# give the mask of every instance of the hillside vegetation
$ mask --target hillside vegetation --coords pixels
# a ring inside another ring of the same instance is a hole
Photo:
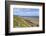
[[[13,19],[14,17],[13,23],[14,21],[13,25],[14,24],[13,26],[16,27],[29,27],[38,26],[38,24],[34,23],[33,22],[33,21],[22,18],[19,16],[14,16]]]

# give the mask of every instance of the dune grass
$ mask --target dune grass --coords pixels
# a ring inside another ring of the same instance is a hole
[[[32,25],[28,25],[28,24],[24,19],[17,16],[14,16],[14,27],[28,27]]]
[[[28,20],[20,17],[18,16],[14,16],[13,19],[14,17],[13,23],[14,25],[12,26],[17,27],[30,27],[35,24],[29,21],[28,23]],[[26,20],[27,20],[27,21],[26,22]],[[30,23],[29,24],[29,22],[30,22]]]

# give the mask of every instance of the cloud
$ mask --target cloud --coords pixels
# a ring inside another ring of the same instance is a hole
[[[25,16],[39,16],[39,9],[35,9],[29,8],[14,8],[13,11],[13,15]]]

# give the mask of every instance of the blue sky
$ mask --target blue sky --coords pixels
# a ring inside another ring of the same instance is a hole
[[[25,16],[39,16],[39,9],[34,9],[36,8],[32,9],[34,8],[13,8],[13,15]]]

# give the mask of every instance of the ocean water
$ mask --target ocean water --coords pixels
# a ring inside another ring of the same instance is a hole
[[[39,19],[39,16],[20,16],[23,18],[30,18],[35,19]]]
[[[20,18],[28,19],[39,20],[39,16],[23,16],[13,15],[15,16],[22,17]]]

